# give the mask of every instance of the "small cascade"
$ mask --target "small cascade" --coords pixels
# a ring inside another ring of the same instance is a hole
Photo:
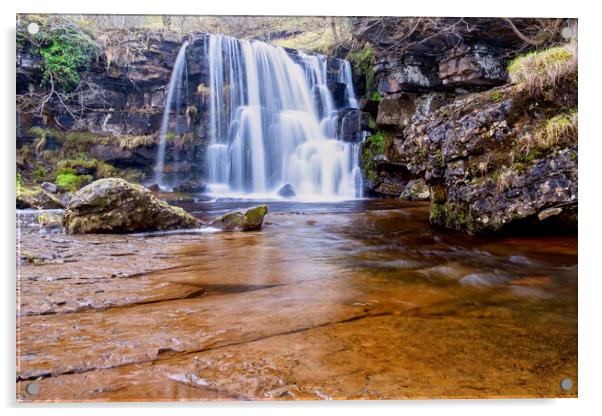
[[[189,42],[184,42],[178,53],[171,75],[163,113],[159,139],[159,144],[156,162],[154,182],[161,187],[165,187],[164,173],[167,136],[169,125],[169,119],[172,108],[175,109],[176,115],[179,111],[179,107],[181,103],[181,93],[184,83],[184,76],[186,67],[185,52]]]
[[[209,144],[206,154],[208,184],[211,192],[218,195],[243,195],[253,197],[274,196],[283,185],[291,185],[298,197],[310,199],[346,199],[361,197],[361,174],[358,163],[359,144],[336,140],[338,112],[327,84],[327,60],[325,56],[300,53],[293,58],[282,48],[257,41],[241,40],[219,35],[212,35],[208,37],[207,52],[209,71]],[[345,60],[337,80],[346,85],[347,108],[358,108],[351,81],[351,67]]]
[[[346,89],[347,107],[350,108],[358,109],[359,105],[353,87],[352,73],[350,64],[348,60],[343,60],[342,67],[339,73],[338,81],[346,85]]]

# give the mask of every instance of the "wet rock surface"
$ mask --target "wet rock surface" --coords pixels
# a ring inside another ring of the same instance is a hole
[[[156,198],[150,190],[140,185],[131,184],[120,178],[107,178],[98,180],[76,192],[67,204],[63,220],[63,224],[67,233],[72,234],[111,233],[118,233],[193,228],[199,227],[200,222],[181,208],[171,206],[165,202]]]
[[[397,202],[394,210],[369,210],[362,201],[363,212],[271,213],[270,225],[255,233],[139,235],[41,235],[24,231],[18,248],[36,261],[20,260],[17,332],[17,396],[19,401],[102,401],[245,399],[385,399],[442,397],[575,397],[577,393],[577,237],[559,236],[482,239],[452,232],[439,233],[428,226],[428,206],[424,203]],[[561,391],[557,382],[568,376],[576,383],[572,391]],[[35,381],[40,391],[35,397],[26,392],[26,386]]]
[[[288,198],[296,196],[294,189],[291,184],[286,184],[280,188],[277,195]]]

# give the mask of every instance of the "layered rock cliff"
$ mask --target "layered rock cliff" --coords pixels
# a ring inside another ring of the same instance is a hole
[[[532,67],[527,77],[552,78],[552,82],[534,91],[527,84],[533,80],[518,80],[511,86],[508,69],[515,58],[531,48],[515,31],[529,32],[535,25],[530,19],[519,19],[509,23],[506,19],[446,19],[360,18],[356,22],[356,35],[371,52],[371,65],[365,65],[357,80],[367,85],[362,109],[371,122],[372,135],[364,142],[363,161],[367,192],[376,196],[431,200],[431,223],[475,233],[515,229],[528,225],[552,224],[567,227],[576,227],[577,187],[577,121],[576,46],[542,53],[540,67]],[[567,63],[567,74],[558,77],[557,67]],[[567,44],[557,37],[556,44]],[[553,28],[559,23],[549,21]]]

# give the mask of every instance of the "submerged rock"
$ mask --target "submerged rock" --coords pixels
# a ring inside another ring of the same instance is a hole
[[[43,189],[38,187],[32,188],[22,187],[17,187],[16,200],[16,208],[21,209],[26,209],[30,208],[35,209],[59,209],[64,207],[64,204],[55,196]]]
[[[63,225],[67,233],[72,234],[101,233],[125,233],[129,232],[197,228],[201,222],[180,208],[172,206],[156,198],[151,191],[140,185],[132,184],[122,179],[114,178],[99,179],[76,192],[68,203],[63,219]]]
[[[294,189],[291,184],[287,184],[283,186],[282,186],[278,192],[278,195],[284,197],[295,197],[296,195]]]
[[[261,229],[264,218],[268,211],[268,207],[265,205],[261,205],[249,208],[245,211],[236,211],[230,212],[219,217],[212,222],[211,226],[227,231],[252,231]]]

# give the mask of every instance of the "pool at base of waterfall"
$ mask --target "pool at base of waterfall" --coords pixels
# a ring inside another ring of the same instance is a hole
[[[429,226],[427,203],[386,200],[358,200],[334,204],[272,201],[262,229],[254,232],[172,233],[157,237],[146,235],[42,235],[24,228],[20,236],[20,263],[17,332],[17,393],[19,401],[74,401],[358,399],[518,397],[577,397],[577,235],[477,237]],[[198,217],[210,217],[257,202],[225,201],[181,204]],[[34,381],[39,387],[38,395],[31,396],[25,388]],[[569,377],[573,382],[571,390],[561,390],[560,382]]]

